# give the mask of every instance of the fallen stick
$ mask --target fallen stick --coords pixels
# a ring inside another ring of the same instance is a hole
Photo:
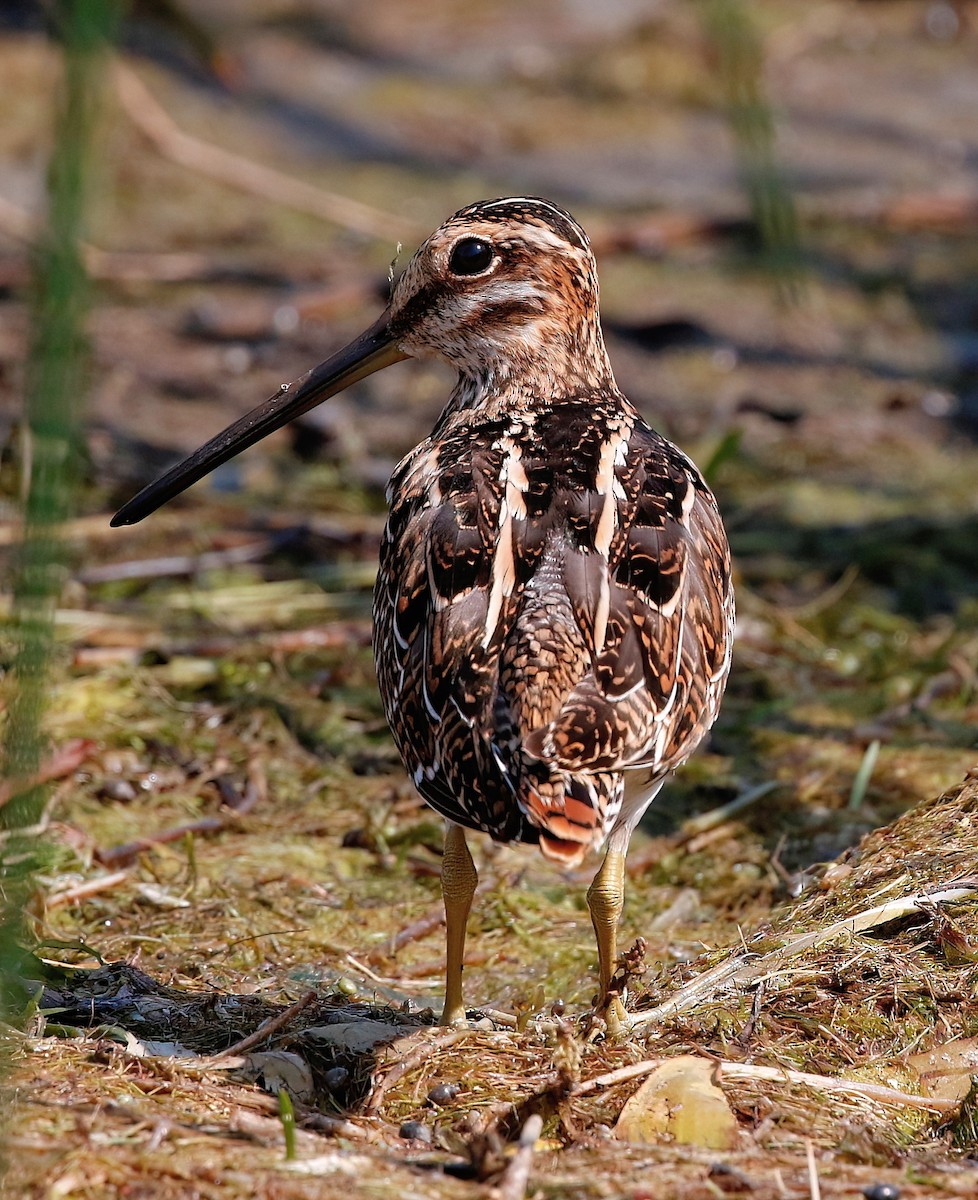
[[[220,833],[233,824],[235,818],[245,815],[267,797],[267,786],[263,768],[258,758],[254,756],[249,762],[247,783],[243,792],[237,792],[223,774],[210,779],[216,786],[222,801],[223,809],[218,815],[180,825],[153,835],[106,849],[96,849],[93,857],[103,865],[130,865],[140,854],[157,846],[173,843],[189,835]]]
[[[207,1060],[207,1065],[212,1067],[226,1060],[239,1056],[267,1039],[284,1027],[299,1013],[311,1004],[317,997],[317,990],[311,989],[281,1012],[269,1018],[254,1031],[223,1051]]]
[[[961,1106],[960,1100],[920,1096],[883,1085],[826,1076],[784,1068],[735,1063],[720,1063],[720,1079],[726,1078],[732,1081],[757,1081],[800,1085],[827,1092],[838,1092],[876,1101],[889,1106],[911,1108],[942,1113],[957,1112]]]
[[[97,538],[111,539],[118,537],[118,530],[110,528],[111,511],[72,519],[51,525],[51,535],[69,541],[75,541]],[[23,530],[20,521],[5,521],[0,526],[0,547],[15,545],[22,540]],[[178,511],[168,512],[163,510],[160,514],[160,522],[165,522],[165,528],[161,530],[158,524],[156,533],[165,533],[175,530],[185,531],[186,527],[186,515]]]
[[[823,945],[841,936],[857,934],[923,910],[925,906],[951,902],[968,896],[978,888],[978,880],[969,878],[954,881],[944,888],[892,900],[793,939],[781,947],[758,958],[748,953],[737,954],[696,978],[654,1009],[635,1014],[631,1019],[632,1031],[659,1022],[692,1008],[728,987],[742,987],[777,972],[787,959],[809,949]]]
[[[88,273],[93,278],[118,282],[184,282],[211,278],[220,272],[213,259],[194,252],[151,253],[141,252],[109,252],[84,241],[79,247]],[[36,242],[41,226],[35,215],[0,196],[0,231],[28,246]],[[9,282],[26,285],[30,279],[29,259],[25,256],[21,269],[19,264],[10,275]]]
[[[532,1162],[535,1143],[539,1139],[543,1124],[542,1117],[538,1114],[532,1114],[525,1122],[520,1133],[516,1152],[506,1167],[500,1182],[490,1193],[494,1200],[523,1200],[526,1194]]]
[[[268,1117],[238,1109],[232,1109],[226,1128],[231,1135],[245,1135],[261,1143],[276,1146],[281,1144],[282,1126],[279,1117]],[[316,1113],[312,1119],[316,1132],[345,1137],[354,1140],[378,1140],[373,1130],[363,1130],[352,1122]],[[321,1140],[301,1126],[297,1130],[299,1149],[311,1158],[321,1147]],[[204,1127],[202,1131],[208,1133],[212,1131]],[[178,1064],[184,1060],[176,1060]]]
[[[739,1082],[760,1081],[805,1086],[824,1092],[837,1092],[875,1101],[893,1107],[911,1108],[942,1113],[956,1112],[962,1103],[958,1100],[916,1095],[882,1085],[821,1075],[784,1068],[711,1060],[716,1061],[718,1081]],[[659,1058],[628,1065],[581,1083],[572,1089],[571,1095],[575,1098],[647,1076],[659,1068],[667,1059]]]
[[[128,117],[159,153],[170,160],[219,182],[387,243],[394,243],[400,238],[413,241],[424,236],[424,232],[398,216],[325,190],[253,161],[183,131],[153,96],[134,70],[117,59],[114,69],[116,90],[122,107]]]
[[[444,924],[445,920],[444,906],[440,903],[431,908],[422,916],[396,932],[384,947],[371,951],[367,957],[370,962],[381,962],[391,957],[403,947],[426,936]]]
[[[394,1065],[374,1086],[364,1108],[364,1115],[369,1116],[377,1115],[386,1092],[397,1082],[436,1053],[454,1044],[466,1035],[465,1031],[459,1030],[442,1031],[431,1036],[433,1030],[423,1029],[409,1039],[418,1038],[420,1044],[411,1052]]]
[[[439,902],[419,918],[394,934],[389,942],[368,954],[367,958],[370,963],[380,962],[392,956],[403,947],[426,936],[445,923],[444,903]],[[474,901],[497,887],[499,880],[494,874],[481,879],[474,894]]]
[[[47,910],[75,903],[105,891],[111,890],[129,880],[129,871],[118,871],[113,873],[102,875],[52,894],[45,898],[45,906]]]
[[[207,834],[222,832],[227,826],[228,822],[224,817],[214,816],[180,825],[153,835],[103,850],[97,848],[93,856],[103,865],[128,865],[135,861],[140,854],[157,846],[168,844],[180,840],[188,835]]]
[[[12,778],[0,782],[0,808],[7,804],[10,800],[34,787],[66,777],[78,768],[89,756],[96,746],[94,741],[87,739],[74,739],[55,750],[50,757],[41,764],[36,775],[31,778]]]
[[[82,569],[75,578],[87,585],[124,580],[151,579],[179,576],[190,576],[262,559],[277,550],[288,540],[288,534],[266,537],[246,544],[194,554],[185,554],[129,560]]]

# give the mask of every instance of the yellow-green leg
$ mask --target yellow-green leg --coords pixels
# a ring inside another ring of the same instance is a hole
[[[608,850],[602,864],[594,878],[587,894],[587,898],[597,943],[599,963],[599,1011],[604,1005],[615,969],[617,958],[617,928],[623,910],[625,875],[625,854],[616,850]],[[618,1033],[626,1020],[625,1008],[617,996],[607,1007],[608,1031]]]
[[[466,1024],[466,1015],[462,997],[462,976],[466,926],[478,880],[477,871],[466,843],[464,831],[459,825],[449,824],[446,828],[441,880],[447,927],[446,945],[447,949],[445,1004],[441,1020],[442,1025],[456,1026]]]

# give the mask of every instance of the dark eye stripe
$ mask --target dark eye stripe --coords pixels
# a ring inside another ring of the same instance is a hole
[[[478,238],[463,238],[453,249],[449,263],[449,269],[454,275],[461,276],[480,274],[490,266],[495,256],[492,244]]]

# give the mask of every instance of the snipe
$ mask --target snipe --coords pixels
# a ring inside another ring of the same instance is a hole
[[[414,254],[381,317],[354,342],[227,429],[124,506],[112,524],[135,523],[233,455],[359,379],[405,357],[438,357],[458,369],[458,381],[431,435],[405,457],[393,474],[374,603],[374,649],[383,703],[402,759],[424,799],[447,819],[442,881],[447,923],[445,1024],[465,1021],[461,982],[465,929],[477,878],[463,830],[482,830],[498,840],[538,843],[544,855],[566,868],[605,845],[606,854],[587,894],[599,955],[599,997],[607,1008],[624,893],[625,855],[633,829],[669,774],[687,759],[715,720],[729,669],[734,617],[727,541],[714,498],[690,459],[647,425],[615,384],[599,324],[597,268],[585,233],[569,214],[542,198],[514,197],[476,203],[451,216]],[[624,1016],[615,998],[607,1012],[613,1025]]]

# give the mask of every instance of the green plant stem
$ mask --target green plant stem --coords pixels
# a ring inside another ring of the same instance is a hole
[[[803,272],[799,225],[794,199],[780,169],[775,148],[775,124],[764,86],[764,48],[743,0],[704,0],[704,25],[716,56],[718,73],[734,138],[739,171],[761,245],[764,265],[774,278],[787,301],[797,299]]]
[[[62,0],[55,8],[64,61],[47,187],[48,216],[34,255],[32,329],[25,401],[26,484],[23,536],[14,572],[13,638],[15,644],[3,748],[3,769],[7,779],[24,780],[25,788],[0,809],[0,883],[3,905],[0,933],[0,1018],[16,1021],[23,999],[7,985],[18,958],[17,946],[23,930],[22,906],[40,848],[31,830],[42,814],[46,789],[30,782],[37,775],[44,748],[42,721],[48,697],[54,614],[68,567],[68,550],[58,533],[59,524],[71,513],[86,371],[85,315],[89,298],[81,241],[92,155],[93,134],[106,48],[114,25],[117,0]]]
[[[867,747],[853,781],[847,807],[849,811],[858,811],[861,807],[875,767],[880,748],[879,740],[873,740]]]
[[[296,1157],[296,1124],[293,1103],[290,1095],[285,1088],[281,1087],[278,1093],[278,1103],[280,1119],[283,1129],[286,1161],[294,1161]]]

